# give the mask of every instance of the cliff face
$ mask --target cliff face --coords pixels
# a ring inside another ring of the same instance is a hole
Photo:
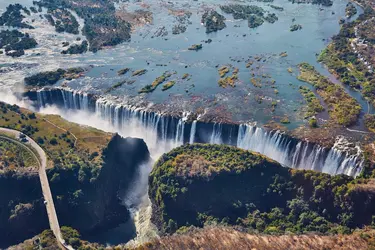
[[[261,155],[232,147],[221,145],[206,145],[198,144],[183,146],[163,155],[156,164],[149,178],[149,194],[153,208],[152,220],[162,233],[172,233],[182,227],[192,225],[200,227],[209,224],[220,224],[240,226],[250,230],[267,233],[282,233],[286,232],[301,233],[308,231],[312,231],[324,233],[347,233],[358,227],[372,224],[372,217],[375,213],[375,193],[371,187],[375,187],[368,179],[355,179],[342,175],[336,176],[310,171],[294,170],[283,167],[279,164]]]
[[[60,180],[56,182],[52,182],[52,193],[57,197],[57,213],[62,225],[67,225],[77,229],[83,234],[92,231],[115,226],[129,219],[129,214],[127,210],[124,206],[120,205],[120,201],[117,195],[120,190],[126,190],[134,176],[137,168],[143,163],[149,160],[149,153],[146,145],[143,140],[130,138],[122,139],[119,135],[115,135],[103,152],[103,164],[98,177],[95,181],[89,180],[82,182],[77,177],[80,173],[75,170],[63,170],[53,169],[49,175],[52,177],[55,171],[59,171]]]
[[[43,197],[38,174],[17,174],[12,172],[8,172],[0,175],[0,248],[4,247],[11,243],[23,240],[37,234],[49,225],[46,211],[43,204]]]
[[[125,138],[115,135],[103,151],[103,163],[97,178],[88,180],[82,180],[82,168],[76,166],[69,169],[61,169],[57,167],[48,171],[48,175],[60,225],[67,225],[76,228],[83,234],[116,226],[129,219],[129,213],[126,207],[121,205],[117,193],[121,190],[127,190],[139,166],[150,159],[148,148],[142,139]],[[37,234],[49,227],[38,175],[19,176],[9,175],[0,177],[0,235],[10,235],[5,238],[0,236],[0,246],[15,243]],[[18,203],[27,204],[18,207],[17,212],[12,212]],[[86,171],[95,171],[89,169]],[[12,213],[16,215],[11,217]]]

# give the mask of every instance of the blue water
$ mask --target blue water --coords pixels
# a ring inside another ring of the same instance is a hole
[[[21,76],[30,75],[38,71],[62,67],[95,65],[83,78],[63,84],[74,89],[101,95],[114,84],[128,78],[137,81],[131,85],[125,85],[107,94],[108,98],[124,103],[143,106],[151,104],[160,105],[160,110],[179,112],[187,111],[238,122],[250,122],[255,121],[259,124],[264,124],[272,120],[278,121],[283,117],[287,116],[291,122],[289,128],[294,128],[304,123],[302,108],[305,103],[297,88],[301,85],[310,86],[296,79],[297,70],[295,66],[304,61],[316,66],[321,73],[329,74],[316,60],[316,54],[326,47],[331,37],[339,32],[339,19],[345,16],[346,0],[334,1],[333,6],[321,8],[317,5],[301,4],[293,4],[284,0],[276,0],[272,4],[284,7],[284,11],[273,10],[265,3],[251,2],[278,16],[279,20],[273,24],[266,23],[255,29],[248,28],[247,21],[233,19],[231,15],[223,14],[219,8],[219,4],[238,3],[234,1],[176,1],[170,4],[166,1],[144,1],[154,13],[153,24],[137,28],[132,35],[130,42],[94,53],[72,56],[60,55],[58,50],[51,45],[52,52],[47,52],[39,57],[29,55],[20,59],[13,59],[0,55],[0,63],[20,62],[29,64],[36,63],[40,66],[24,71],[20,70]],[[206,8],[213,8],[226,17],[227,28],[217,32],[206,34],[205,29],[199,22]],[[175,86],[164,93],[161,85],[152,93],[138,95],[139,90],[150,83],[165,71],[176,72],[169,80],[176,80]],[[230,65],[239,69],[239,80],[235,88],[229,87],[223,89],[218,84],[219,77],[216,66]],[[171,31],[177,18],[168,11],[187,9],[193,12],[186,32],[178,35],[173,35]],[[276,82],[277,95],[271,84],[262,83],[262,88],[254,87],[250,81],[253,71],[259,79],[264,74],[269,74]],[[127,66],[133,70],[148,68],[147,74],[137,77],[117,76],[117,71]],[[248,59],[261,55],[262,61],[254,64],[251,71],[245,67]],[[151,38],[157,30],[163,26],[168,30],[168,36]],[[293,17],[297,20],[293,23],[302,25],[303,29],[296,32],[289,32]],[[141,9],[140,3],[130,1],[125,7],[128,10]],[[187,50],[192,44],[203,43],[203,49],[197,52]],[[369,105],[355,92],[350,93],[359,100],[365,109]],[[185,72],[191,74],[190,81],[180,79]],[[274,113],[271,109],[272,102],[278,102]],[[201,42],[210,38],[214,41],[209,44]],[[278,55],[284,51],[289,55],[283,58]],[[293,74],[286,72],[289,67],[295,69]],[[261,105],[256,101],[256,97],[263,99]],[[155,64],[168,65],[160,67]],[[4,8],[1,2],[0,9]]]

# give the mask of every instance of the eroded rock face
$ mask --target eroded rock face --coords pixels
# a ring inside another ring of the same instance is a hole
[[[83,235],[92,232],[117,226],[129,219],[129,213],[126,207],[120,204],[118,196],[119,190],[127,190],[136,173],[138,167],[149,160],[150,156],[144,140],[131,138],[124,138],[115,134],[103,152],[103,163],[98,178],[94,180],[79,181],[79,168],[64,169],[54,168],[48,172],[51,190],[54,197],[54,201],[60,225],[67,225],[78,229]],[[0,176],[0,236],[0,247],[5,247],[20,242],[37,234],[49,227],[38,175],[32,174],[23,175],[8,173]],[[58,173],[58,178],[51,182],[51,178]]]
[[[225,21],[225,17],[217,12],[212,10],[204,13],[202,17],[201,22],[202,23],[205,25],[206,29],[206,33],[216,32],[216,31],[224,29],[226,26]]]

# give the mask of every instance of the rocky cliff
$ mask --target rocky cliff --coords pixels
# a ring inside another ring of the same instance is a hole
[[[149,193],[153,208],[152,219],[162,233],[171,233],[191,225],[201,227],[212,224],[234,225],[258,232],[278,234],[287,232],[300,233],[311,231],[326,233],[348,233],[359,227],[372,224],[372,217],[375,213],[375,198],[374,185],[371,180],[359,178],[355,179],[344,175],[332,176],[318,172],[297,170],[286,168],[262,155],[228,146],[194,144],[180,147],[161,157],[156,164],[149,178]]]
[[[102,152],[102,165],[96,178],[81,178],[85,169],[79,166],[68,169],[56,167],[48,171],[51,189],[54,199],[60,225],[68,225],[78,229],[83,234],[116,226],[129,219],[129,213],[126,207],[122,206],[117,195],[120,190],[127,190],[139,166],[143,163],[149,161],[149,152],[144,140],[129,138],[123,138],[115,134]],[[21,175],[8,172],[0,176],[0,235],[6,236],[0,238],[0,248],[29,238],[49,227],[38,175],[34,174]],[[94,171],[92,168],[86,171]]]

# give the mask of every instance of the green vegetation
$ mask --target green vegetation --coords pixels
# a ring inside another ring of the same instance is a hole
[[[218,71],[219,74],[221,78],[226,76],[226,74],[230,71],[230,67],[228,66],[223,66],[219,68]]]
[[[130,23],[121,19],[116,13],[116,9],[114,5],[114,1],[108,0],[103,0],[99,1],[93,0],[83,0],[78,3],[74,0],[60,0],[56,1],[48,0],[41,0],[39,1],[33,1],[37,6],[47,8],[50,13],[56,10],[64,10],[68,9],[73,10],[77,13],[79,17],[84,19],[85,23],[82,32],[86,37],[90,45],[90,50],[94,52],[101,49],[106,46],[113,46],[129,40],[131,29]],[[68,27],[72,27],[71,30],[75,30],[76,25],[72,23],[74,19],[68,18]],[[62,24],[64,26],[63,21]]]
[[[24,50],[34,48],[38,45],[35,39],[30,37],[28,33],[24,34],[16,30],[4,30],[0,32],[0,49],[4,49],[6,53],[6,55],[14,57],[17,57],[21,56],[25,54]]]
[[[188,48],[188,50],[192,50],[197,51],[203,48],[202,44],[193,44],[192,46]]]
[[[163,91],[165,91],[171,88],[175,85],[176,82],[174,81],[171,81],[167,82],[167,83],[163,85],[162,90]]]
[[[227,14],[232,14],[234,19],[239,19],[248,20],[248,26],[251,28],[255,28],[260,26],[266,21],[270,23],[275,23],[278,19],[278,17],[273,13],[269,13],[265,16],[263,15],[267,12],[264,9],[258,6],[254,5],[228,4],[230,5],[224,5],[220,6],[221,10]],[[275,7],[274,5],[275,9],[277,9],[276,5]]]
[[[284,9],[284,8],[279,6],[273,5],[269,5],[270,7],[276,10],[283,11]]]
[[[60,33],[65,32],[73,34],[79,34],[79,24],[76,19],[72,14],[71,12],[66,9],[62,8],[57,8],[55,9],[50,9],[49,8],[48,13],[54,17],[54,19],[50,18],[48,18],[49,21],[51,25],[55,26],[55,30]]]
[[[367,114],[365,116],[365,124],[366,126],[370,131],[375,133],[375,115]]]
[[[44,230],[43,232],[35,237],[20,244],[16,246],[9,248],[13,250],[16,249],[24,249],[29,250],[38,249],[59,250],[60,247],[52,231],[53,230]],[[105,246],[95,243],[91,243],[80,239],[81,236],[79,232],[76,230],[66,226],[61,226],[61,230],[64,241],[75,249],[80,250],[98,250],[105,249]]]
[[[137,92],[142,93],[150,93],[154,91],[157,87],[168,79],[168,78],[173,74],[167,71],[163,73],[164,74],[158,77],[153,81],[151,85],[147,85]]]
[[[326,6],[332,6],[333,2],[332,0],[289,0],[290,2],[300,4],[314,4]]]
[[[302,29],[302,25],[298,24],[294,24],[290,26],[290,31],[292,32],[297,31]]]
[[[212,10],[211,11],[207,11],[203,14],[201,19],[201,23],[203,23],[206,28],[206,33],[216,32],[216,31],[224,29],[226,26],[225,21],[225,17],[217,12]]]
[[[126,207],[120,204],[118,197],[119,190],[127,190],[136,175],[137,166],[149,161],[149,152],[143,140],[130,138],[123,138],[117,134],[107,133],[88,127],[68,122],[59,116],[34,113],[16,106],[0,103],[0,126],[18,130],[34,139],[45,150],[47,157],[47,173],[53,193],[54,203],[64,224],[72,226],[84,232],[90,232],[109,225],[116,226],[127,221],[130,215]],[[2,199],[0,199],[0,206],[2,213],[0,217],[0,233],[9,235],[10,243],[18,242],[48,227],[48,221],[38,174],[30,171],[24,173],[14,170],[6,169],[0,176],[0,190],[8,190],[2,193]],[[69,243],[73,245],[75,249],[88,249],[78,245],[76,232],[68,230],[62,233],[68,233]],[[36,241],[35,249],[43,249]],[[24,225],[28,225],[26,229]]]
[[[24,17],[21,12],[21,10],[30,15],[30,13],[28,9],[19,4],[10,4],[6,9],[6,10],[0,17],[0,26],[9,26],[18,28],[22,28],[33,29],[33,27],[23,22]]]
[[[309,88],[304,86],[300,86],[299,89],[300,93],[302,94],[304,98],[307,103],[307,110],[305,116],[306,118],[314,116],[323,111],[324,111],[324,107],[321,105],[319,100],[316,96],[314,92],[309,89]]]
[[[345,13],[346,11],[346,17],[350,18],[357,14],[357,10],[355,6],[354,7],[353,3],[349,2],[346,6]]]
[[[0,127],[5,127],[18,130],[34,139],[46,152],[50,160],[52,160],[56,168],[66,168],[64,169],[79,168],[82,170],[79,177],[82,181],[96,178],[99,169],[102,163],[101,155],[103,149],[109,142],[112,136],[111,134],[102,132],[95,129],[83,127],[77,124],[67,122],[60,117],[53,115],[43,116],[18,107],[5,104],[0,102]],[[90,157],[93,153],[96,157]]]
[[[269,13],[268,15],[264,17],[264,21],[265,20],[270,23],[276,23],[274,22],[278,21],[278,16],[277,18],[276,14],[272,13]]]
[[[128,82],[127,80],[123,80],[123,81],[118,82],[109,88],[104,92],[105,94],[109,93],[114,90],[122,86],[126,83],[128,83]]]
[[[299,80],[307,82],[314,86],[316,89],[318,94],[323,98],[324,102],[328,105],[330,118],[336,124],[347,126],[354,124],[357,120],[361,110],[361,106],[357,102],[355,99],[345,92],[344,88],[339,85],[335,84],[330,81],[325,77],[319,74],[315,69],[315,68],[307,63],[299,63],[300,74],[298,77]]]
[[[375,213],[375,197],[372,191],[374,184],[370,184],[369,180],[361,178],[354,179],[344,175],[332,176],[318,172],[289,169],[259,154],[224,145],[208,145],[194,144],[179,147],[162,156],[154,166],[149,179],[149,195],[154,207],[152,220],[162,233],[172,233],[182,227],[222,224],[245,227],[247,230],[269,234],[316,232],[327,234],[332,233],[349,233],[359,227],[372,224]]]
[[[27,150],[21,146],[9,140],[0,137],[0,171],[7,170],[14,170],[18,171],[28,167],[35,167],[37,170],[38,164],[35,158],[31,153],[31,152]],[[1,137],[5,135],[0,134]]]
[[[264,22],[264,21],[261,17],[254,15],[250,15],[248,18],[248,24],[249,28],[255,28],[261,26]]]
[[[122,69],[117,72],[119,76],[124,75],[131,70],[129,69],[131,68],[126,68]]]
[[[133,71],[132,76],[140,76],[147,73],[147,70],[145,69],[141,69],[139,70]]]
[[[67,50],[64,50],[60,53],[63,54],[82,54],[86,52],[87,52],[88,48],[88,43],[85,39],[81,44],[75,44],[70,46]]]
[[[233,74],[230,76],[228,76],[224,78],[220,78],[218,81],[219,86],[225,88],[229,85],[229,86],[234,87],[235,87],[235,83],[236,83],[238,79],[238,75],[237,74]]]
[[[363,96],[370,101],[372,105],[375,105],[375,79],[374,74],[369,71],[366,65],[364,65],[355,52],[351,50],[350,43],[355,36],[354,27],[363,22],[370,19],[375,16],[375,12],[370,6],[366,6],[363,13],[354,21],[349,23],[343,24],[338,35],[337,35],[332,38],[332,42],[319,56],[318,60],[326,65],[332,73],[338,76],[338,77],[341,82],[361,91]],[[358,32],[362,32],[364,29],[371,30],[373,26],[369,20],[367,26],[363,26]],[[370,58],[372,57],[371,53],[366,57]]]
[[[285,124],[289,124],[290,122],[289,118],[287,117],[283,117],[280,121],[280,123]]]
[[[264,9],[258,6],[254,5],[248,5],[234,4],[230,4],[228,5],[224,5],[220,6],[221,10],[225,13],[228,14],[232,14],[234,19],[242,19],[244,20],[249,19],[250,15],[255,15],[259,17],[261,17],[264,15],[265,11]]]
[[[81,236],[78,231],[69,227],[63,226],[61,228],[61,232],[64,240],[75,249],[78,249],[81,245],[81,244],[80,238]]]
[[[50,71],[38,73],[29,77],[25,77],[24,81],[26,85],[44,87],[42,86],[52,85],[56,83],[60,80],[65,78],[69,80],[78,78],[82,76],[82,75],[85,71],[85,69],[81,68],[72,68],[68,69],[58,69],[55,71]]]
[[[238,79],[238,75],[239,69],[237,68],[233,68],[232,73],[232,75],[228,76],[227,75],[230,71],[232,67],[224,65],[219,68],[218,71],[220,77],[218,81],[219,86],[225,88],[228,86],[235,87],[235,83],[236,83]]]
[[[313,117],[309,119],[309,126],[312,128],[317,128],[318,126],[317,119],[314,117]]]

